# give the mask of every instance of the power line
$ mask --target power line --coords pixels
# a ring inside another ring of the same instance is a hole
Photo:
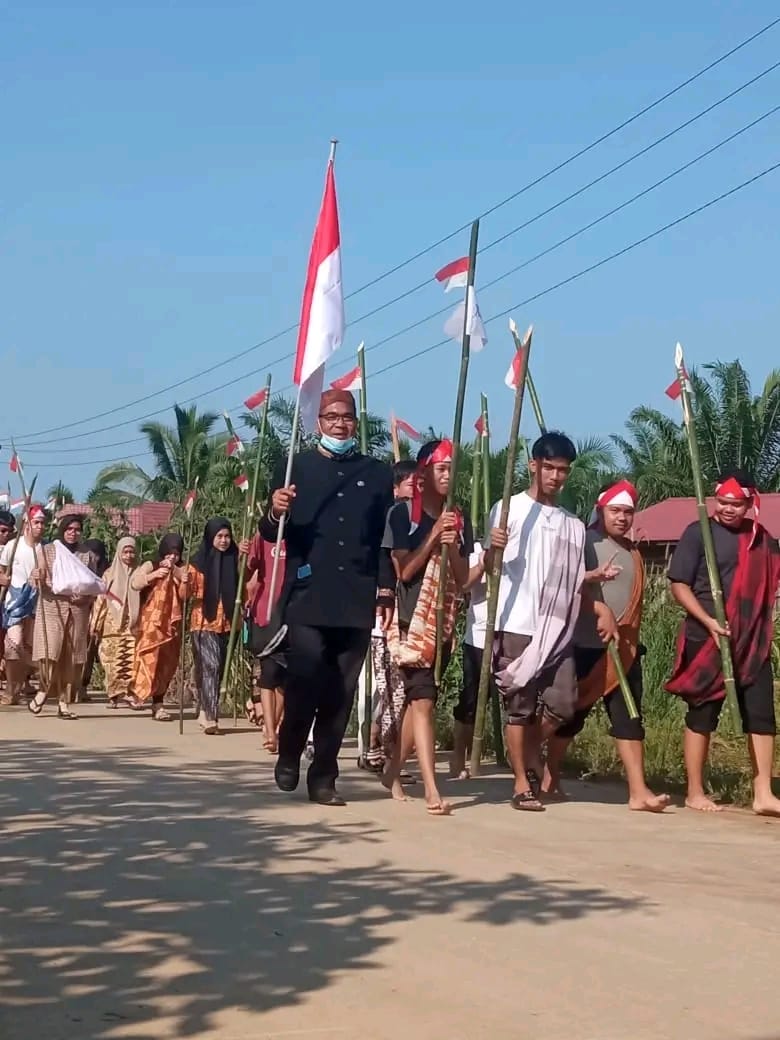
[[[486,323],[493,322],[574,282],[654,239],[725,200],[780,168],[779,161],[728,190],[700,205],[613,253],[548,287],[518,302],[486,319]],[[393,362],[371,373],[374,378],[409,363],[438,349],[452,342],[448,337],[432,345]],[[64,465],[92,465],[97,464],[84,462]],[[114,462],[128,461],[126,459],[119,459]]]
[[[483,291],[488,289],[554,251],[638,200],[719,149],[776,112],[776,107],[742,127],[642,191],[518,265],[508,270],[480,287]],[[536,215],[517,228],[484,247],[485,250],[502,241],[586,190],[688,126],[780,66],[779,61],[675,128],[660,137],[619,164],[582,187],[560,202]],[[152,413],[95,430],[46,441],[39,441],[31,448],[25,448],[26,453],[36,453],[36,446],[84,437],[139,422],[168,411],[169,405]],[[373,351],[404,334],[449,311],[452,305],[447,305],[382,338],[368,347],[367,352]],[[249,373],[235,378],[217,387],[207,390],[186,402],[191,403],[199,398],[226,388],[255,373]],[[90,449],[78,448],[54,449],[55,453],[77,453]],[[120,442],[99,447],[126,446],[127,442]],[[132,443],[147,443],[142,437]],[[291,388],[286,386],[281,392]]]
[[[772,29],[780,22],[780,16],[771,21],[704,67],[585,146],[479,214],[480,219],[487,217],[568,166],[666,101]],[[91,416],[40,431],[21,435],[20,439],[33,438],[68,429],[107,417],[170,392],[213,372],[219,367],[232,363],[296,330],[298,326],[297,322],[251,346],[194,374],[151,393]],[[452,239],[470,226],[469,221],[349,293],[346,298],[351,299],[399,271]],[[255,374],[292,357],[291,352],[251,373]],[[415,288],[397,298],[402,299],[414,292]]]

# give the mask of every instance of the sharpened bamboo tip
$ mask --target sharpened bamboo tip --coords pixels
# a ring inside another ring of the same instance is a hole
[[[510,317],[509,322],[509,327],[510,331],[513,335],[517,335],[518,329],[514,319]]]
[[[678,341],[676,345],[675,352],[675,364],[679,369],[683,364],[684,358],[682,344]]]

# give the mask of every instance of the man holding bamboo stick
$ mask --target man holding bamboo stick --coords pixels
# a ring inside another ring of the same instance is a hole
[[[493,668],[497,687],[503,698],[507,716],[506,741],[515,780],[511,803],[514,809],[538,812],[545,810],[540,800],[542,777],[542,744],[575,714],[577,690],[573,650],[574,631],[582,600],[584,609],[595,611],[598,634],[604,641],[617,636],[614,616],[605,603],[594,602],[584,586],[585,524],[556,504],[577,454],[572,441],[560,432],[545,432],[533,445],[529,467],[532,481],[528,491],[511,497],[498,595],[498,609],[493,652]],[[498,546],[500,502],[490,511],[491,545]],[[488,570],[493,569],[489,553]]]
[[[29,519],[23,520],[16,546],[10,541],[0,550],[0,586],[6,589],[2,612],[2,625],[5,631],[5,658],[7,685],[5,703],[18,704],[25,684],[34,670],[32,657],[34,620],[38,595],[32,577],[37,565],[37,547],[42,544],[46,526],[46,516],[42,507],[36,503],[29,507]]]
[[[642,695],[642,668],[639,638],[645,582],[645,570],[641,556],[629,537],[638,500],[636,488],[627,480],[620,480],[602,489],[597,500],[594,519],[586,533],[585,550],[585,577],[594,599],[606,602],[617,619],[620,634],[619,655],[638,714],[632,717],[623,695],[615,666],[596,627],[594,614],[586,609],[581,611],[574,637],[574,656],[578,685],[578,700],[573,718],[558,729],[548,742],[543,792],[552,799],[565,797],[560,785],[561,766],[568,746],[582,730],[593,707],[602,699],[627,779],[629,792],[628,807],[635,811],[662,812],[670,802],[668,795],[656,795],[647,785],[644,772],[644,728],[641,715]]]
[[[758,521],[759,499],[752,476],[737,468],[723,473],[716,484],[711,530],[728,623],[723,627],[714,616],[714,603],[700,523],[696,520],[684,531],[671,560],[668,571],[672,594],[687,615],[681,628],[675,665],[666,689],[686,701],[684,752],[688,783],[686,806],[707,813],[721,809],[705,793],[703,774],[712,734],[716,729],[726,693],[718,639],[728,637],[734,666],[738,707],[753,768],[753,810],[760,815],[780,816],[780,800],[773,795],[771,788],[776,729],[771,651],[773,638],[775,601],[780,577],[780,554],[777,543]],[[753,519],[747,517],[752,507]]]
[[[357,450],[357,413],[351,391],[331,389],[322,394],[319,411],[319,446],[293,456],[289,486],[285,486],[286,470],[278,470],[272,485],[270,504],[260,522],[260,532],[267,541],[276,542],[281,522],[285,517],[286,569],[279,610],[288,629],[288,663],[284,715],[279,735],[279,757],[275,771],[277,786],[289,793],[298,787],[301,757],[313,722],[314,753],[307,779],[310,800],[330,807],[346,804],[334,786],[339,773],[337,761],[377,611],[381,613],[384,627],[388,627],[394,610],[394,576],[388,553],[381,549],[387,513],[393,501],[391,467]]]

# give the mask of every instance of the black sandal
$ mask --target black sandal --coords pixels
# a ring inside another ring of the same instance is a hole
[[[27,703],[28,710],[35,716],[39,716],[42,712],[45,702],[39,702],[36,700],[37,694]]]
[[[542,782],[537,772],[532,768],[526,770],[525,775],[532,793],[537,800],[539,800],[542,790]]]
[[[512,795],[511,804],[513,809],[532,812],[542,812],[546,811],[544,806],[533,792],[531,790],[520,793],[516,793]]]
[[[79,716],[68,709],[70,708],[65,708],[60,704],[58,702],[58,709],[57,716],[59,719],[70,720],[77,720]]]

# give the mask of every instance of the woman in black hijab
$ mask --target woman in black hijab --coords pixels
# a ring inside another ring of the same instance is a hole
[[[196,683],[198,688],[201,708],[198,721],[205,733],[210,735],[218,732],[218,721],[220,686],[225,661],[238,585],[238,549],[234,541],[230,521],[223,517],[214,517],[206,524],[202,544],[191,560],[190,569],[189,592],[192,598],[191,633],[194,655]]]

